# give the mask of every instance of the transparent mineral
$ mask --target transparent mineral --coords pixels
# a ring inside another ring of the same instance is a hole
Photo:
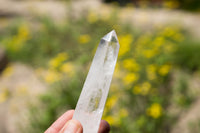
[[[74,119],[79,120],[83,126],[83,132],[86,133],[97,133],[99,128],[100,123],[104,108],[108,93],[114,70],[118,55],[119,47],[117,36],[114,30],[113,30],[106,35],[102,38],[98,47],[95,55],[85,82],[80,96],[77,104],[73,118]]]

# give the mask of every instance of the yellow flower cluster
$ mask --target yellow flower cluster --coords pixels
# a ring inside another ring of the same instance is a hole
[[[140,70],[139,64],[132,58],[131,60],[130,58],[128,59],[123,60],[123,67],[128,70],[131,71],[136,71],[136,72]]]
[[[128,113],[129,114],[127,109],[125,108],[120,109],[117,113],[116,111],[115,113],[111,115],[105,116],[102,118],[109,122],[109,124],[114,125],[112,126],[117,126],[121,124],[122,117],[123,118],[128,117]]]
[[[85,35],[81,35],[79,38],[79,43],[82,44],[88,43],[91,39],[91,37],[87,34],[83,34]]]
[[[175,48],[175,42],[181,41],[183,39],[182,35],[177,28],[172,27],[168,27],[159,29],[156,33],[157,34],[148,32],[133,40],[133,35],[129,34],[119,36],[120,45],[119,58],[117,65],[115,70],[114,79],[122,83],[119,88],[126,88],[123,90],[129,93],[132,91],[133,96],[138,95],[149,98],[152,96],[156,96],[159,92],[160,80],[168,75],[172,68],[171,63],[163,60],[159,61],[160,57],[171,54]],[[108,99],[106,106],[104,118],[114,125],[119,125],[122,118],[128,116],[128,110],[122,111],[121,109],[115,108],[121,106],[117,103],[121,101],[117,97],[123,96],[127,94],[116,95],[117,90],[112,92],[112,95]],[[158,103],[154,103],[150,105],[146,104],[144,108],[144,112],[146,112],[146,115],[151,117],[157,119],[163,115],[162,105]]]
[[[116,126],[120,124],[119,116],[109,115],[102,118],[107,121],[109,124],[114,125]]]
[[[157,67],[155,64],[149,64],[151,65],[147,65],[146,68],[147,78],[150,80],[155,80],[157,77],[156,73]]]
[[[69,75],[70,77],[73,76],[74,72],[74,68],[75,70],[73,63],[71,62],[66,62],[68,63],[64,63],[61,67],[61,72],[62,72]]]
[[[124,84],[127,85],[128,85],[135,82],[139,79],[139,75],[136,73],[131,72],[133,73],[128,73],[123,79]]]
[[[8,89],[6,88],[2,89],[1,88],[0,97],[0,103],[2,103],[6,101],[9,97],[10,94]]]
[[[133,41],[133,36],[131,34],[127,34],[125,35],[119,36],[119,42],[121,47],[120,48],[119,52],[119,56],[121,56],[130,51],[131,45],[131,44]]]
[[[114,95],[112,97],[108,98],[107,102],[106,103],[106,108],[109,109],[113,108],[116,104],[118,100],[118,96]]]
[[[49,70],[51,69],[47,70],[44,78],[47,83],[53,83],[58,81],[61,80],[61,74],[59,73],[55,70]]]
[[[65,53],[59,53],[58,55],[50,60],[49,63],[50,68],[54,68],[52,69],[59,67],[62,63],[68,59],[68,55]]]
[[[147,95],[149,92],[151,88],[151,84],[149,82],[145,82],[140,85],[135,85],[132,91],[133,91],[134,95],[135,94]]]
[[[162,109],[161,105],[157,103],[153,103],[147,110],[147,115],[155,119],[159,118],[162,114]]]
[[[180,33],[179,28],[178,26],[170,26],[166,27],[162,30],[160,34],[165,37],[169,37],[173,39],[174,39],[174,40],[179,42],[184,40],[184,38],[182,34]]]
[[[12,51],[18,51],[27,43],[25,43],[29,38],[30,40],[30,34],[29,27],[25,24],[23,24],[19,27],[18,32],[18,33],[12,37],[5,40],[3,41],[6,41],[2,43],[6,44],[7,49],[10,49]]]
[[[68,58],[69,58],[67,53],[59,53],[58,55],[53,58],[49,61],[49,67],[45,72],[45,74],[43,74],[44,78],[45,81],[50,84],[53,83],[60,81],[63,79],[65,79],[64,76],[72,77],[74,74],[74,68],[75,70],[73,63],[68,61],[67,62]],[[37,70],[40,71],[42,70]]]
[[[164,76],[168,74],[170,70],[171,66],[166,64],[162,66],[161,66],[158,72],[161,76]]]

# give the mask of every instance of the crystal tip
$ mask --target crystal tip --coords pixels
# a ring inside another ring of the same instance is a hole
[[[112,37],[116,38],[116,40],[118,40],[117,37],[115,30],[112,30],[112,31],[105,35],[102,39],[106,40],[107,41],[111,41]]]

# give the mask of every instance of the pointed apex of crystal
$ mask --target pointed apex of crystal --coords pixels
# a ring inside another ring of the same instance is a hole
[[[111,42],[114,38],[114,40],[118,41],[118,40],[115,30],[112,30],[112,31],[105,35],[102,39],[104,39],[106,41]]]

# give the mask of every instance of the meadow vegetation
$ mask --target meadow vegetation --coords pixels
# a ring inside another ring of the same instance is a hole
[[[48,89],[46,93],[39,97],[40,104],[30,104],[30,123],[29,132],[44,132],[49,126],[60,115],[67,110],[75,107],[94,54],[101,37],[113,29],[115,29],[117,33],[120,45],[119,55],[110,91],[103,115],[103,119],[107,120],[111,126],[111,133],[168,133],[177,119],[179,112],[176,114],[171,113],[170,109],[172,106],[180,110],[188,108],[195,99],[195,96],[189,94],[188,79],[182,76],[174,82],[173,75],[177,71],[186,71],[190,74],[198,72],[200,67],[199,58],[200,43],[197,41],[192,41],[186,30],[178,25],[155,25],[152,30],[140,30],[129,24],[122,24],[119,19],[116,13],[108,14],[102,16],[91,12],[83,14],[81,18],[75,19],[69,15],[68,19],[62,24],[56,24],[50,19],[45,17],[41,18],[37,18],[37,26],[31,24],[23,20],[18,21],[8,26],[6,30],[0,32],[0,42],[6,50],[10,61],[15,62],[21,62],[26,64],[32,66],[40,79],[48,85]]]

